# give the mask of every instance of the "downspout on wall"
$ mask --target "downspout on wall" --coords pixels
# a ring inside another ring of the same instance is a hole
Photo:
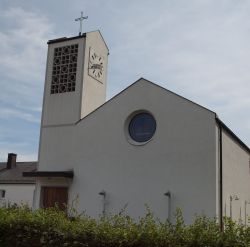
[[[220,228],[222,232],[224,227],[223,224],[223,174],[222,176],[223,170],[223,156],[222,139],[222,127],[219,121],[217,121],[219,128],[219,218]]]

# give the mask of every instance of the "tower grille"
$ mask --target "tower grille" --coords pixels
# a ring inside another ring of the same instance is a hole
[[[53,94],[69,92],[75,91],[76,78],[77,64],[78,48],[78,44],[75,44],[66,46],[54,48],[53,68],[52,72],[51,89],[51,94]]]

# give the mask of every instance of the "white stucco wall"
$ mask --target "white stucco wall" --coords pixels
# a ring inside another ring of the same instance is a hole
[[[163,194],[169,190],[172,194],[171,202],[172,214],[177,206],[182,208],[187,223],[192,221],[194,214],[204,213],[208,216],[213,217],[217,215],[216,195],[217,178],[216,171],[216,141],[215,114],[172,93],[143,80],[135,84],[74,126],[48,127],[43,129],[40,150],[39,170],[64,170],[73,169],[75,174],[73,181],[69,188],[71,201],[79,194],[79,210],[85,210],[88,215],[96,217],[102,213],[102,199],[98,192],[104,189],[107,193],[107,203],[106,208],[108,213],[117,213],[127,204],[126,212],[136,218],[145,214],[145,203],[151,208],[156,216],[164,220],[168,217],[168,198]],[[128,142],[126,132],[126,119],[134,112],[139,110],[147,110],[155,117],[157,124],[156,132],[152,140],[145,145],[137,146]],[[38,190],[42,185],[42,181],[38,186]]]
[[[30,207],[32,207],[33,203],[33,198],[35,186],[35,184],[0,184],[0,190],[5,190],[5,196],[4,200],[2,200],[0,199],[1,202],[0,203],[6,202],[6,203],[10,202],[11,204],[15,203],[20,205],[21,203],[26,204]]]
[[[232,217],[235,221],[241,219],[244,224],[246,218],[250,217],[250,165],[249,161],[250,157],[250,154],[244,149],[231,137],[224,131],[222,133],[223,146],[222,150],[223,158],[223,207],[224,215],[230,216],[230,196],[232,196],[232,203],[231,201],[232,209]],[[240,200],[234,200],[238,198]]]

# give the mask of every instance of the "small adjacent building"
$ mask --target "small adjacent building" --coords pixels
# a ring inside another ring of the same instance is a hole
[[[250,149],[220,120],[215,112],[142,78],[111,99],[106,102],[107,64],[109,51],[100,32],[94,31],[75,37],[52,40],[48,41],[48,54],[41,126],[38,167],[37,171],[24,172],[24,179],[36,178],[36,185],[34,201],[34,208],[54,206],[56,202],[63,208],[65,204],[70,204],[77,199],[75,206],[80,211],[84,211],[90,216],[95,218],[103,214],[116,213],[125,208],[126,213],[136,218],[145,214],[145,204],[162,220],[171,219],[177,206],[182,208],[184,217],[187,223],[191,222],[196,214],[205,214],[210,217],[217,217],[221,220],[226,215],[246,223],[250,212]]]
[[[31,172],[37,170],[37,162],[16,162],[17,155],[13,153],[9,153],[7,162],[1,162],[0,165],[0,206],[18,204],[16,205],[25,204],[32,208],[35,186],[35,179],[30,177],[23,177],[23,172]]]

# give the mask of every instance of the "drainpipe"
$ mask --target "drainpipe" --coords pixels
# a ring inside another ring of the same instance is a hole
[[[247,221],[247,205],[250,204],[250,203],[249,199],[248,202],[246,199],[244,202],[244,215],[245,213],[244,221],[246,227],[248,222]]]
[[[172,192],[168,191],[165,193],[163,194],[168,197],[168,221],[171,222],[171,193]]]
[[[103,198],[103,206],[102,213],[103,217],[105,217],[106,211],[106,191],[102,190],[103,191],[99,192],[99,196],[100,194]]]
[[[232,204],[233,198],[234,197],[230,196],[230,217],[232,220]]]
[[[223,175],[222,177],[223,169],[223,165],[222,158],[223,160],[222,151],[223,153],[222,146],[222,128],[220,122],[219,125],[219,202],[220,224],[220,228],[222,232],[223,230]]]
[[[244,204],[244,222],[246,228],[247,222],[247,202],[245,199]]]

